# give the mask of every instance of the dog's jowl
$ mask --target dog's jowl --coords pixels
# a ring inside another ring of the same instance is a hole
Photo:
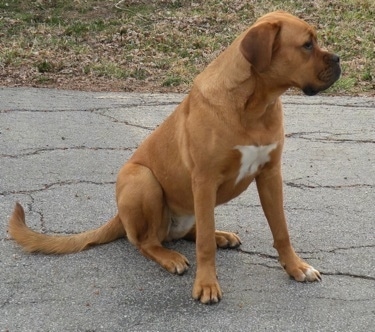
[[[23,207],[17,203],[9,222],[9,233],[27,252],[70,253],[80,251],[96,244],[106,243],[124,236],[140,250],[142,254],[158,263],[171,273],[182,274],[189,268],[189,262],[184,255],[164,247],[163,242],[180,237],[196,242],[196,273],[192,293],[193,298],[205,303],[216,303],[222,298],[222,292],[217,279],[215,256],[217,247],[234,248],[242,243],[235,233],[215,230],[214,207],[227,202],[240,194],[255,180],[262,206],[273,236],[275,248],[278,252],[280,261],[286,272],[297,281],[320,281],[320,273],[304,261],[295,252],[290,242],[283,206],[281,160],[284,138],[283,115],[280,95],[291,87],[299,88],[308,95],[313,95],[328,88],[339,78],[341,71],[338,56],[321,49],[318,45],[316,32],[306,22],[285,12],[273,12],[262,17],[244,32],[215,60],[195,79],[190,92],[176,109],[140,146],[119,172],[116,184],[117,214],[100,228],[79,234],[63,236],[54,236],[37,233],[26,226]]]

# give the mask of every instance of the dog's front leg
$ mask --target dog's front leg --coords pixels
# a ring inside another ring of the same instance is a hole
[[[214,214],[214,210],[216,199],[216,185],[205,178],[193,178],[194,209],[196,220],[196,248],[197,264],[196,277],[193,288],[192,294],[193,298],[205,304],[217,303],[222,298],[222,293],[217,279],[215,258],[216,254],[215,225]]]
[[[320,273],[301,259],[295,252],[290,242],[283,205],[282,177],[280,167],[276,169],[266,170],[259,175],[256,179],[257,186],[259,195],[264,212],[269,224],[274,240],[274,246],[278,251],[281,264],[289,275],[298,281],[316,281],[321,279]]]

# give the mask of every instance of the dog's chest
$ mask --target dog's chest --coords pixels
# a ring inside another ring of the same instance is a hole
[[[270,154],[277,146],[276,142],[272,144],[263,146],[252,146],[254,145],[242,146],[238,145],[233,148],[241,153],[240,165],[237,178],[236,179],[236,185],[245,178],[254,174],[258,171],[259,167],[261,167],[270,161]]]
[[[184,216],[172,216],[169,228],[168,235],[168,240],[180,239],[188,233],[194,225],[195,223],[195,216],[193,215],[186,215]]]

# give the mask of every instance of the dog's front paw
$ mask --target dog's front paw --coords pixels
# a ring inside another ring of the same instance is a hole
[[[292,263],[283,265],[283,266],[287,273],[297,281],[302,282],[308,281],[311,282],[317,281],[321,281],[321,276],[319,272],[314,268],[303,261],[303,260],[299,259],[296,263]]]
[[[199,300],[201,303],[206,304],[212,304],[216,303],[220,301],[222,297],[222,292],[218,282],[216,278],[215,279],[215,280],[210,282],[205,281],[196,279],[194,283],[192,295],[195,300]]]

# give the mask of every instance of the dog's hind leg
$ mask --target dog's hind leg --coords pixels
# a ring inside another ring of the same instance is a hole
[[[168,209],[165,202],[162,188],[150,169],[141,165],[132,163],[128,163],[120,171],[117,183],[117,202],[119,215],[125,229],[128,240],[140,250],[143,255],[155,261],[171,273],[182,274],[187,270],[189,264],[187,258],[176,251],[170,250],[162,246],[162,242],[167,238],[170,223]]]

